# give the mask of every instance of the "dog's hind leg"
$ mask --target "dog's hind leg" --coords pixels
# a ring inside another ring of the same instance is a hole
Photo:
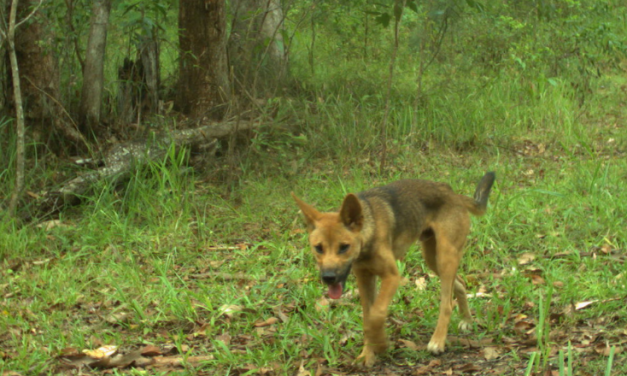
[[[436,328],[427,347],[428,351],[434,354],[439,354],[444,352],[447,333],[453,308],[453,297],[455,278],[458,264],[458,260],[452,257],[448,257],[442,254],[450,253],[455,251],[449,244],[438,244],[437,264],[438,272],[441,282],[439,315]]]
[[[441,285],[439,315],[436,328],[427,347],[428,351],[434,354],[438,354],[444,352],[447,333],[453,308],[453,294],[459,299],[461,311],[464,323],[470,317],[470,313],[465,295],[465,287],[457,280],[456,275],[463,253],[463,248],[468,227],[466,222],[457,217],[457,221],[448,221],[442,226],[433,227],[435,238],[423,243],[423,248],[430,258],[427,262],[440,278]],[[435,246],[435,250],[424,247],[425,243],[432,243],[427,245]]]
[[[470,311],[466,294],[466,290],[463,282],[459,276],[456,277],[454,284],[454,293],[457,300],[458,305],[460,313],[462,317],[458,327],[462,330],[466,331],[470,329],[472,325],[472,317]]]

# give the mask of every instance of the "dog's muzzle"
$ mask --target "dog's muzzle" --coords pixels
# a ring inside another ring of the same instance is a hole
[[[330,298],[335,299],[339,299],[344,291],[345,283],[347,279],[351,269],[351,263],[346,268],[342,269],[321,269],[321,278],[322,282],[328,286],[328,294]]]
[[[340,283],[344,284],[349,275],[351,268],[350,263],[347,268],[338,270],[339,269],[321,269],[321,278],[322,282],[328,285],[332,285]]]

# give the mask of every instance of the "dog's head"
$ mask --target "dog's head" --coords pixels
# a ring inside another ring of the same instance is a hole
[[[334,299],[340,298],[353,261],[359,256],[361,249],[360,233],[364,221],[361,203],[354,194],[348,194],[343,201],[340,211],[323,213],[301,200],[292,193],[292,196],[303,213],[306,221],[309,234],[309,241],[320,271],[321,279],[329,288],[329,296]]]

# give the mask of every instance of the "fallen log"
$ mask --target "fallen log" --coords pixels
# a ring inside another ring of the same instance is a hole
[[[138,166],[164,158],[168,149],[172,146],[193,148],[201,145],[210,143],[219,138],[223,138],[236,132],[254,129],[260,123],[249,121],[223,122],[168,132],[154,133],[147,139],[129,141],[116,145],[107,152],[101,163],[99,168],[76,177],[66,182],[59,189],[48,192],[40,206],[39,213],[45,216],[58,212],[64,206],[76,205],[96,182],[104,180],[115,183],[128,178],[133,170]]]

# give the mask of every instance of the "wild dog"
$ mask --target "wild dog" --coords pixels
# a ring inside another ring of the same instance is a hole
[[[369,367],[375,363],[376,355],[387,349],[387,339],[384,327],[389,305],[398,287],[401,278],[395,260],[402,258],[413,243],[420,241],[426,265],[441,279],[440,305],[438,321],[427,348],[432,354],[439,354],[444,351],[449,322],[454,305],[453,296],[456,298],[462,318],[459,327],[463,330],[468,330],[473,322],[468,304],[464,282],[456,275],[463,255],[463,250],[470,227],[469,213],[479,216],[485,213],[490,192],[495,179],[495,172],[488,172],[481,179],[472,198],[454,193],[449,184],[422,180],[400,180],[385,186],[374,188],[355,194],[346,195],[338,212],[321,212],[292,194],[305,219],[309,235],[309,242],[319,268],[322,282],[328,286],[328,296],[333,299],[341,298],[351,268],[356,277],[363,313],[364,348],[355,361]],[[377,294],[375,276],[382,280]]]

